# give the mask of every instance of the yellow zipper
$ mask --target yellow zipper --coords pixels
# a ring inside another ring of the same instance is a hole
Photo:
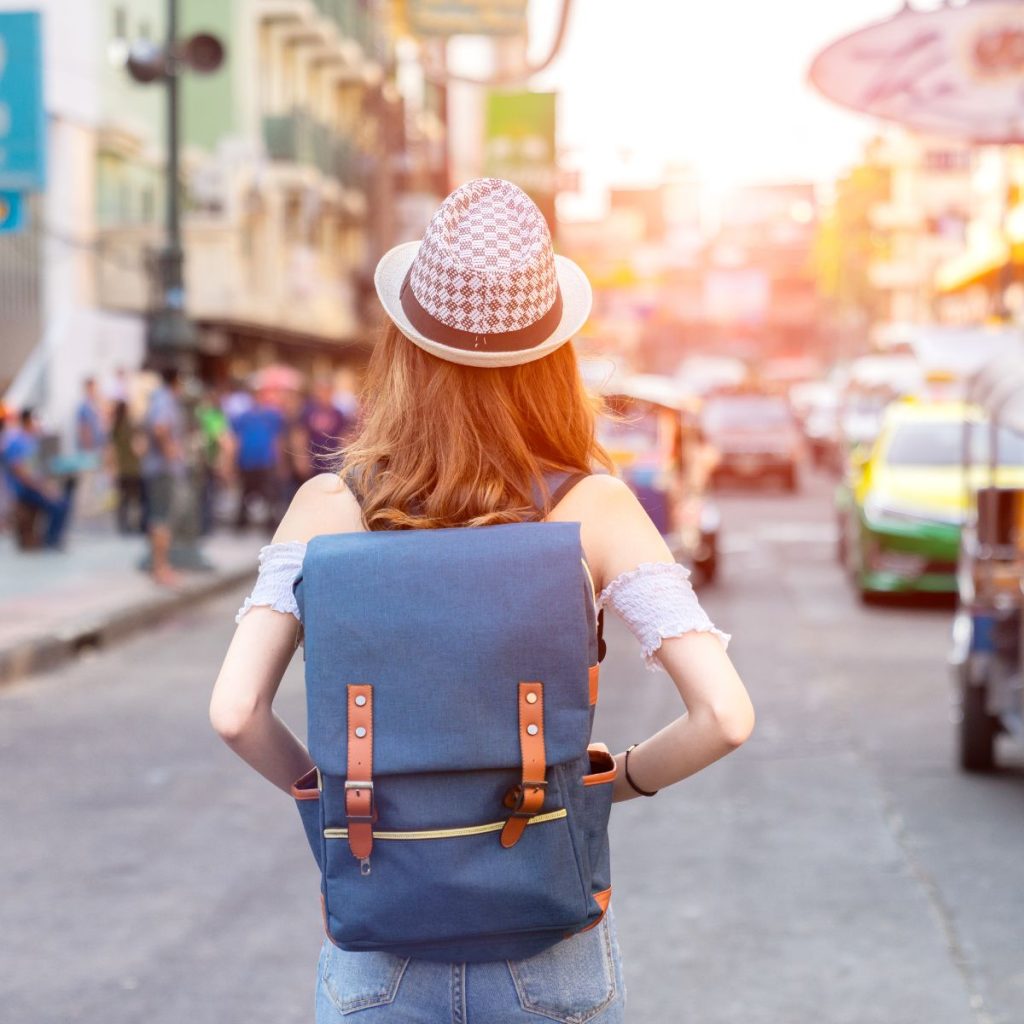
[[[505,820],[480,825],[458,828],[425,830],[419,831],[372,831],[373,838],[387,840],[415,840],[470,836],[503,830],[505,824]],[[531,825],[554,820],[566,817],[567,813],[565,807],[557,810],[535,816],[527,820],[527,825]],[[348,837],[348,828],[326,828],[323,833],[326,839],[344,839]]]

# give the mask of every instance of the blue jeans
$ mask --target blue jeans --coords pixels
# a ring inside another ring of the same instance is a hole
[[[47,547],[58,547],[62,542],[71,504],[71,488],[66,485],[61,499],[54,499],[32,487],[22,485],[17,494],[17,499],[27,505],[40,509],[46,516],[46,525],[43,543]]]
[[[626,992],[611,906],[599,924],[531,958],[474,963],[444,963],[401,957],[385,952],[346,952],[325,938],[319,961],[316,994],[316,1024],[378,1024],[542,1024],[545,1020],[573,1024],[623,1024]]]

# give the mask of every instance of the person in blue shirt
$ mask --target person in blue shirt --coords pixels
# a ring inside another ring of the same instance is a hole
[[[83,381],[83,397],[76,411],[76,437],[77,447],[80,452],[102,452],[107,440],[107,434],[100,406],[100,402],[95,379],[91,377]]]
[[[319,380],[314,383],[310,397],[302,413],[301,422],[307,436],[308,451],[315,471],[320,471],[326,464],[325,460],[336,455],[337,451],[347,440],[355,425],[355,420],[346,415],[334,402],[333,389],[329,380]]]
[[[27,407],[20,414],[18,427],[6,433],[2,450],[2,465],[6,483],[15,501],[39,509],[46,517],[43,545],[55,549],[62,546],[70,508],[70,492],[68,488],[62,490],[43,476],[38,467],[39,433],[33,410]]]
[[[180,576],[170,564],[170,551],[174,530],[181,518],[183,497],[182,482],[188,473],[185,455],[186,421],[180,398],[181,384],[179,371],[171,366],[161,369],[161,384],[151,393],[143,424],[148,446],[140,461],[146,509],[146,518],[151,550],[151,573],[156,584],[173,588],[180,584]]]
[[[280,462],[280,441],[286,425],[284,415],[269,402],[267,393],[261,392],[256,395],[253,406],[233,419],[231,425],[237,439],[236,460],[240,484],[239,502],[235,525],[238,530],[245,529],[249,523],[249,503],[254,498],[263,499],[263,526],[272,530],[279,516],[281,495]]]

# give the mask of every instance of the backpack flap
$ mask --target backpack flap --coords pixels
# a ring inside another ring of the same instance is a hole
[[[316,537],[309,544],[295,592],[304,625],[310,754],[323,773],[346,776],[349,757],[347,689],[352,684],[372,686],[373,776],[512,768],[521,764],[521,682],[542,684],[544,754],[547,765],[563,764],[585,755],[591,720],[588,667],[596,658],[596,622],[592,586],[583,561],[578,522],[544,522],[430,530],[357,532]]]

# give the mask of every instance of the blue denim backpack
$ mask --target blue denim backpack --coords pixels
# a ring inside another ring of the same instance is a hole
[[[316,767],[294,784],[293,794],[319,868],[325,930],[334,943],[348,951],[378,950],[430,960],[468,962],[529,957],[600,921],[610,899],[609,819],[616,762],[606,752],[589,746],[603,646],[592,581],[580,540],[580,523],[531,521],[471,528],[361,532],[318,536],[309,543],[295,590],[305,635],[308,747]],[[535,496],[539,520],[584,474],[548,476],[549,504]]]

